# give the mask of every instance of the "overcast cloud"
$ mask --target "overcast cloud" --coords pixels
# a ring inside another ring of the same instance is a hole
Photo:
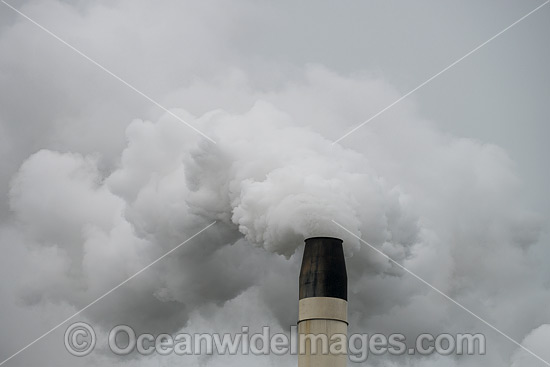
[[[142,332],[239,332],[244,324],[258,330],[264,325],[286,332],[297,320],[298,273],[304,237],[326,235],[344,238],[349,278],[350,331],[370,334],[400,332],[412,339],[422,333],[484,333],[487,338],[487,356],[369,357],[368,365],[537,367],[545,365],[333,224],[334,219],[549,362],[550,322],[550,237],[548,233],[550,214],[549,123],[550,79],[550,4],[544,7],[418,91],[339,142],[334,141],[541,4],[537,1],[304,2],[202,1],[11,1],[12,5],[171,111],[164,111],[9,8],[0,3],[0,262],[0,362],[209,224],[216,224],[73,319],[94,324],[104,347],[106,333],[116,324],[127,324]],[[83,359],[71,356],[63,347],[63,333],[69,322],[7,362],[4,366],[189,365],[228,366],[296,365],[296,358],[285,356],[116,357],[102,347]],[[169,113],[173,113],[217,142],[212,143]]]

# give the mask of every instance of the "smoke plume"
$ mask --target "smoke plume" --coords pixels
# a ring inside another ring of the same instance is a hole
[[[106,330],[118,324],[130,324],[139,332],[175,332],[183,329],[240,331],[240,325],[262,322],[284,330],[296,322],[298,275],[303,240],[312,236],[343,237],[348,266],[351,333],[403,333],[411,340],[420,333],[485,332],[488,342],[487,366],[524,366],[529,358],[503,338],[359,241],[358,236],[519,341],[537,350],[548,337],[549,274],[546,270],[545,219],[524,202],[525,187],[512,157],[496,144],[449,134],[418,111],[414,99],[406,99],[338,143],[332,142],[403,95],[386,79],[369,72],[345,73],[317,64],[288,65],[276,57],[262,59],[240,49],[252,32],[242,32],[270,12],[266,5],[242,4],[229,8],[221,2],[186,7],[175,1],[172,6],[181,10],[168,12],[155,5],[122,1],[112,6],[87,4],[83,10],[54,0],[45,5],[32,1],[23,10],[72,25],[66,38],[102,61],[114,50],[123,49],[109,68],[156,97],[174,113],[215,141],[209,141],[169,114],[156,109],[67,50],[52,48],[31,25],[19,20],[3,28],[0,43],[3,91],[0,100],[0,151],[7,159],[1,161],[0,189],[7,199],[0,202],[0,242],[7,256],[0,258],[3,299],[0,321],[13,328],[26,320],[28,310],[41,310],[53,324],[85,306],[210,224],[215,224],[87,310],[81,317]],[[445,365],[466,367],[479,365],[479,359],[405,356],[399,363],[415,366]],[[0,335],[0,356],[8,356],[31,337],[26,334],[15,342],[7,335]],[[385,356],[368,360],[371,365],[392,365]],[[23,94],[37,103],[30,108],[19,101]],[[144,359],[132,363],[153,364],[158,362]],[[334,221],[353,233],[342,230]]]

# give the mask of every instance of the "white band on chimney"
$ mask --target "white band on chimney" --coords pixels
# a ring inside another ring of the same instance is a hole
[[[339,298],[325,297],[310,297],[299,300],[299,322],[316,319],[338,320],[347,323],[347,301]]]

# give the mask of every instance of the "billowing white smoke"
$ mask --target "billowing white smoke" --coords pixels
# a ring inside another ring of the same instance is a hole
[[[225,302],[258,280],[244,268],[231,270],[231,260],[222,245],[238,241],[239,233],[250,243],[290,258],[308,236],[339,236],[345,240],[347,253],[352,254],[359,246],[358,240],[335,225],[333,219],[360,236],[363,226],[374,226],[373,236],[392,242],[392,254],[401,259],[407,251],[399,248],[413,245],[392,237],[392,232],[409,231],[407,238],[416,237],[416,217],[402,208],[399,190],[389,187],[377,176],[365,156],[337,145],[319,134],[293,122],[291,117],[265,102],[258,102],[246,114],[233,114],[213,110],[197,120],[182,110],[177,112],[216,140],[217,145],[191,133],[184,124],[166,115],[156,123],[136,120],[127,127],[128,146],[123,152],[119,168],[103,177],[93,157],[42,150],[33,155],[24,163],[12,182],[11,206],[30,238],[46,246],[37,248],[41,258],[60,265],[49,271],[51,279],[40,272],[28,281],[25,296],[30,302],[41,297],[67,299],[81,307],[93,295],[99,295],[214,220],[220,222],[198,239],[191,255],[181,251],[182,258],[140,285],[155,296],[150,301],[172,310],[185,322],[185,308],[169,302],[180,302],[193,308],[206,302]],[[243,244],[235,258],[245,263],[252,247]],[[62,290],[53,278],[71,277]],[[127,295],[122,304],[138,301]],[[204,261],[214,263],[212,267],[197,265]],[[398,218],[411,218],[402,223]]]
[[[347,148],[331,142],[357,121],[356,115],[368,116],[374,107],[363,108],[361,101],[333,101],[334,94],[355,92],[390,102],[395,94],[386,84],[372,80],[352,81],[316,67],[306,69],[307,83],[272,94],[243,94],[242,99],[257,101],[243,112],[211,111],[197,117],[183,110],[172,110],[218,143],[211,143],[166,114],[155,122],[135,120],[126,129],[127,143],[114,169],[104,169],[100,156],[41,149],[25,161],[11,182],[10,205],[18,221],[3,235],[15,242],[30,246],[26,267],[34,270],[21,279],[20,295],[30,304],[44,301],[68,303],[78,309],[136,272],[213,221],[218,223],[89,310],[88,316],[107,326],[124,322],[144,329],[168,331],[183,327],[194,310],[213,311],[208,305],[222,306],[256,285],[264,303],[283,326],[295,322],[295,292],[300,256],[293,256],[305,237],[323,235],[342,237],[345,241],[350,282],[350,316],[357,331],[397,331],[412,335],[428,331],[469,331],[474,321],[466,314],[459,313],[413,278],[408,276],[333,223],[333,219],[468,306],[497,323],[509,320],[509,312],[480,308],[477,299],[488,299],[503,303],[515,311],[531,307],[533,313],[544,311],[528,303],[531,290],[541,299],[548,299],[536,270],[518,266],[518,258],[527,261],[526,252],[537,240],[540,229],[538,218],[522,210],[518,196],[519,182],[508,157],[500,148],[442,134],[405,106],[380,118],[376,125],[346,139]],[[519,320],[510,323],[509,330],[520,337],[540,324],[540,320]],[[526,289],[520,285],[527,281],[540,286]],[[327,100],[318,112],[314,106],[318,100]],[[339,116],[344,123],[331,125]],[[495,279],[515,280],[496,283]],[[487,270],[496,278],[487,278]]]
[[[414,111],[414,99],[458,124],[455,112],[447,106],[430,106],[429,94],[451,87],[450,102],[472,91],[451,84],[454,77],[479,75],[474,69],[455,67],[438,80],[397,104],[335,146],[330,142],[400,98],[405,91],[528,9],[520,9],[523,1],[501,13],[491,32],[484,21],[466,33],[412,4],[408,11],[375,6],[334,8],[334,2],[164,1],[6,1],[217,140],[215,146],[3,5],[0,13],[0,356],[5,358],[214,221],[216,224],[78,316],[107,329],[121,322],[149,332],[168,332],[194,325],[197,332],[244,325],[277,324],[286,328],[297,321],[297,279],[303,238],[312,235],[344,236],[348,261],[351,330],[359,333],[405,333],[410,341],[421,332],[486,332],[488,356],[424,358],[371,357],[367,364],[426,366],[528,366],[535,361],[514,345],[340,229],[331,221],[336,220],[517,340],[543,355],[549,336],[550,272],[548,270],[548,233],[544,233],[540,218],[525,210],[525,191],[514,163],[499,146],[447,134]],[[113,364],[98,362],[97,354],[73,359],[61,347],[62,327],[8,362],[28,366],[49,361],[52,366]],[[529,88],[527,111],[539,108],[545,80],[532,63],[533,77],[514,84]],[[523,93],[496,93],[499,83],[489,83],[493,75],[510,75],[502,69],[480,83],[488,83],[479,95],[492,96],[483,112]],[[518,61],[545,60],[537,38],[525,33],[529,56],[507,59],[513,71]],[[520,131],[497,120],[500,112],[478,115],[484,130]],[[498,58],[514,48],[507,41],[482,53]],[[128,362],[131,366],[182,364],[156,358]],[[468,60],[482,73],[492,60],[478,53]],[[361,68],[373,68],[402,84],[398,90],[382,79]],[[459,37],[456,48],[431,47],[446,37]],[[403,60],[411,46],[437,50]],[[223,365],[258,365],[257,360],[224,359]],[[427,27],[415,27],[417,45],[401,34],[419,22]],[[474,113],[471,97],[457,104]],[[533,125],[542,112],[526,114]],[[517,26],[505,35],[512,43]],[[376,31],[369,38],[360,29]]]
[[[358,153],[332,145],[330,141],[317,133],[293,124],[291,117],[264,102],[258,102],[247,114],[235,116],[219,111],[208,114],[197,122],[200,127],[204,126],[219,144],[215,145],[204,142],[190,149],[190,153],[184,158],[184,163],[188,187],[190,191],[187,201],[192,211],[210,218],[216,218],[234,223],[249,242],[286,256],[292,255],[305,238],[313,236],[333,236],[344,237],[347,247],[357,247],[359,241],[339,229],[331,220],[337,221],[356,233],[360,235],[360,224],[363,220],[364,207],[369,207],[381,217],[387,216],[386,205],[397,199],[371,169],[368,160]],[[376,200],[385,202],[381,206]]]
[[[356,152],[332,145],[331,141],[308,129],[293,124],[291,117],[264,102],[258,102],[250,111],[242,115],[234,115],[220,111],[210,112],[198,120],[184,114],[191,123],[201,127],[218,142],[213,144],[204,139],[196,141],[190,140],[187,128],[179,122],[166,118],[157,123],[135,121],[128,127],[129,145],[122,156],[122,167],[105,179],[105,188],[132,204],[133,209],[127,213],[133,222],[145,226],[151,221],[150,206],[154,202],[142,203],[146,191],[142,186],[165,181],[174,181],[180,183],[178,200],[186,204],[190,213],[212,220],[219,220],[234,224],[249,242],[289,258],[306,237],[325,235],[343,237],[348,248],[358,247],[358,240],[338,228],[331,220],[337,221],[359,235],[365,212],[383,219],[389,215],[388,210],[400,211],[399,193],[387,187],[371,168],[367,159]],[[157,185],[156,190],[164,190]]]

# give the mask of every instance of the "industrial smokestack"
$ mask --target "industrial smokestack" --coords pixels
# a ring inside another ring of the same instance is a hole
[[[298,367],[345,367],[347,363],[347,338],[344,338],[345,347],[338,351],[330,350],[323,351],[321,343],[323,338],[329,341],[329,345],[338,337],[347,336],[347,275],[342,243],[341,239],[326,237],[313,237],[305,240],[305,246],[299,281],[299,319],[298,323],[299,347]],[[311,338],[314,334],[318,338]]]

